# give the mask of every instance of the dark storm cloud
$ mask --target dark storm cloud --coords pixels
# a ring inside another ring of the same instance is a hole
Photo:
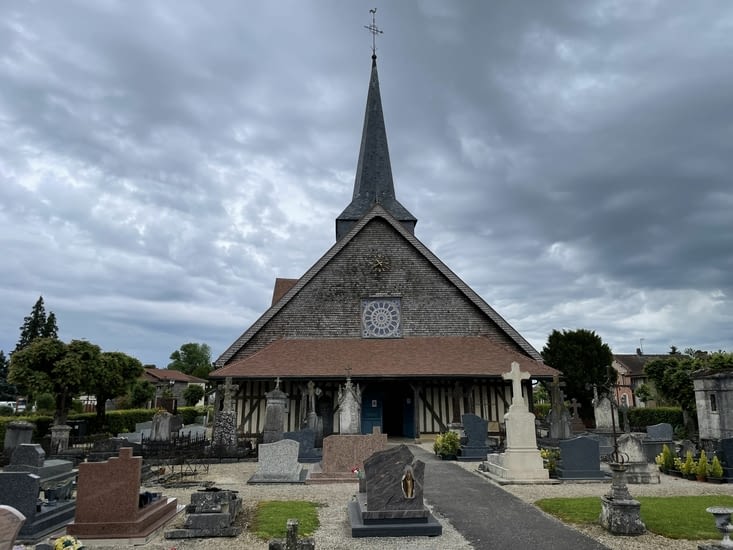
[[[0,279],[0,349],[13,349],[21,322],[40,293],[58,317],[62,338],[86,338],[108,349],[120,349],[163,367],[171,351],[188,341],[208,342],[217,355],[268,306],[274,277],[298,277],[334,243],[334,219],[351,198],[370,63],[369,4],[317,2],[128,4],[123,2],[5,3],[0,11],[0,241],[6,260]],[[732,193],[729,180],[733,125],[728,98],[732,97],[733,11],[725,1],[688,8],[682,4],[647,2],[514,2],[504,5],[474,1],[378,3],[380,81],[398,199],[419,218],[416,235],[539,349],[553,328],[593,328],[619,352],[633,351],[642,337],[649,351],[662,352],[669,346],[731,349]]]

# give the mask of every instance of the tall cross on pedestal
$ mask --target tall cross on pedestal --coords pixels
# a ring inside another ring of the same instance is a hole
[[[570,408],[571,408],[573,412],[572,414],[574,418],[578,418],[578,409],[582,407],[582,405],[581,404],[577,402],[576,398],[572,398],[571,401]]]
[[[376,8],[374,8],[369,10],[372,15],[372,21],[371,25],[363,26],[372,33],[373,37],[373,44],[372,49],[373,53],[373,57],[376,57],[376,38],[377,34],[383,34],[383,31],[379,29],[376,25],[375,20]]]
[[[220,389],[223,390],[223,411],[232,411],[232,400],[236,391],[239,389],[239,386],[232,383],[232,377],[225,377],[225,384],[219,386]]]
[[[524,403],[522,396],[521,381],[531,378],[529,372],[520,372],[520,365],[516,362],[512,362],[510,372],[501,374],[503,379],[512,381],[512,388],[513,394],[512,405],[523,405]]]

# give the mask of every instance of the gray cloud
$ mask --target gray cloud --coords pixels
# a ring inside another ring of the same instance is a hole
[[[8,3],[0,7],[0,238],[4,259],[0,277],[0,349],[13,349],[21,322],[40,293],[58,317],[62,338],[84,338],[164,367],[171,352],[187,341],[207,342],[217,355],[269,305],[274,277],[298,277],[334,243],[334,219],[351,198],[369,69],[368,5],[293,1],[249,5],[159,2],[141,7],[118,2]],[[380,82],[398,198],[418,217],[417,236],[540,349],[553,328],[593,328],[618,352],[631,352],[643,337],[645,351],[662,352],[670,346],[731,350],[733,236],[733,195],[729,179],[733,122],[728,100],[733,94],[733,10],[723,0],[694,8],[672,3],[561,2],[495,4],[474,1],[378,3]]]

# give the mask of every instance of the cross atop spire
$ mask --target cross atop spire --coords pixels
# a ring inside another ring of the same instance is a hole
[[[368,11],[372,14],[372,22],[369,26],[363,26],[372,33],[372,57],[376,59],[376,36],[379,34],[383,34],[383,31],[376,26],[375,17],[377,8],[373,8]]]

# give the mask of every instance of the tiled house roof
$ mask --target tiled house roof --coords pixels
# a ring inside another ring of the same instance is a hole
[[[153,383],[175,381],[173,382],[192,383],[205,384],[206,380],[189,375],[177,370],[169,369],[145,368],[143,375],[144,378]]]
[[[539,361],[495,343],[485,337],[475,336],[471,337],[425,337],[386,339],[283,339],[277,340],[253,355],[231,363],[211,374],[212,378],[234,377],[261,378],[291,377],[295,378],[344,377],[346,367],[350,368],[349,375],[360,378],[402,378],[498,376],[507,371],[511,362],[518,362],[522,370],[536,377],[551,377],[558,372]]]
[[[656,359],[669,357],[668,354],[655,355],[631,354],[614,354],[613,357],[618,363],[627,368],[631,376],[635,378],[645,376],[644,370],[644,366],[648,361]]]

